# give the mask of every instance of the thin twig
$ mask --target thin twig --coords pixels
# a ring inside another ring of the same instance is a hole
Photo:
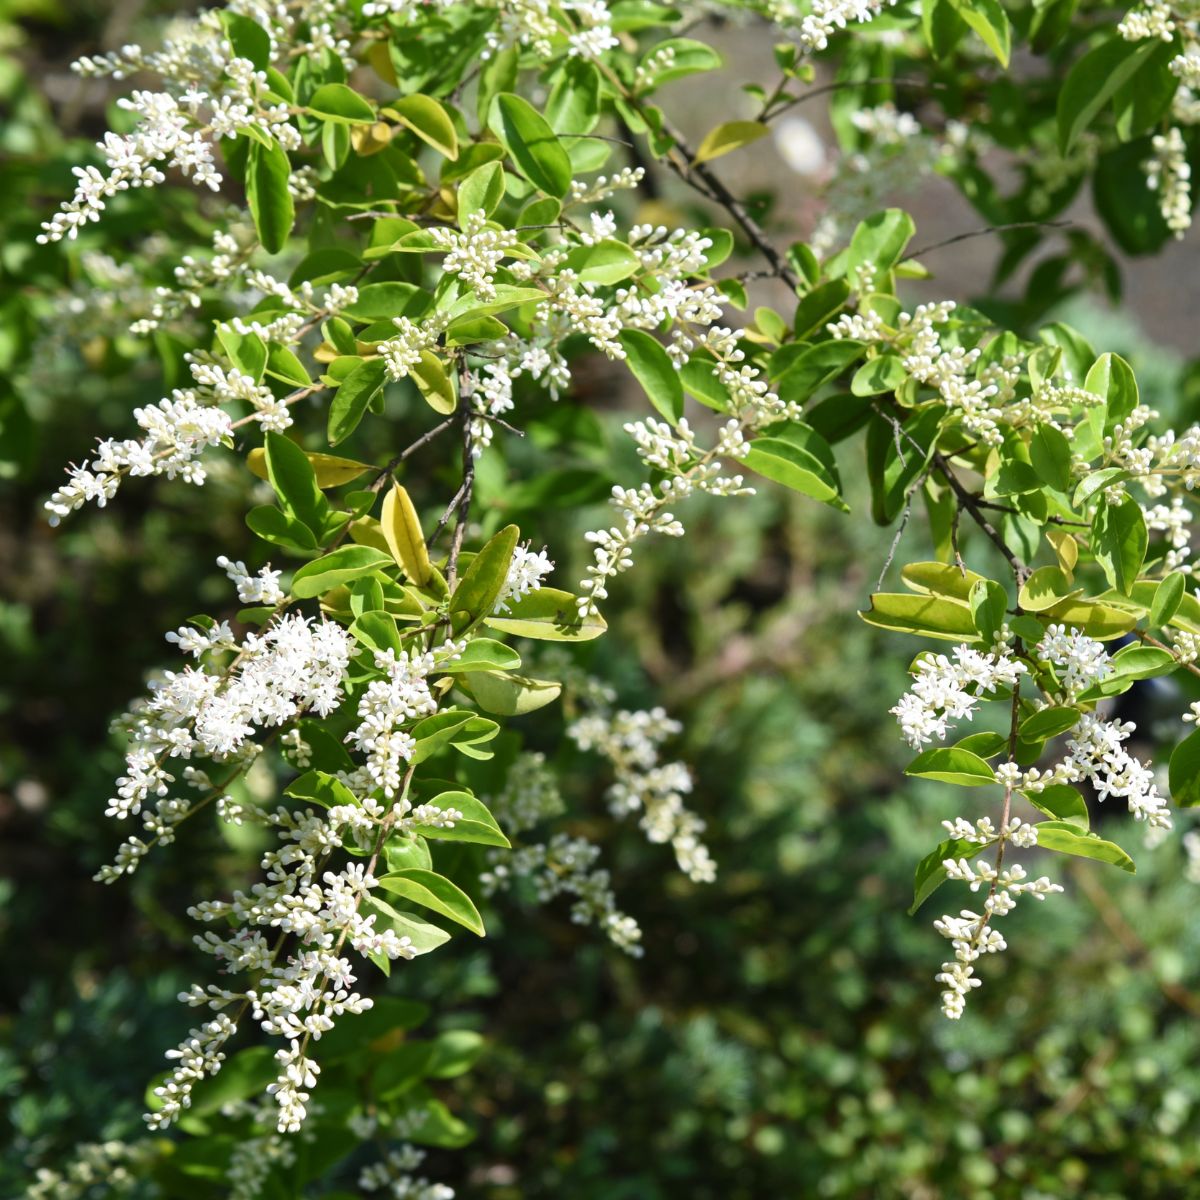
[[[938,242],[921,247],[905,255],[901,262],[909,261],[939,249],[981,236],[1028,228],[1073,228],[1077,223],[1064,219],[1041,221],[1022,221],[989,226],[956,235]]]

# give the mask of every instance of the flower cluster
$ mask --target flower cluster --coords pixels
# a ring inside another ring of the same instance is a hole
[[[692,790],[692,777],[683,762],[660,762],[661,744],[681,731],[681,725],[658,707],[648,711],[607,711],[601,708],[573,722],[567,732],[580,749],[601,754],[609,763],[616,777],[607,794],[612,814],[621,817],[641,812],[640,825],[651,842],[672,844],[680,869],[695,882],[710,882],[716,878],[716,866],[700,837],[705,823],[685,806],[684,799]]]
[[[1013,687],[1026,669],[1024,664],[1007,653],[984,653],[965,645],[955,647],[953,660],[943,654],[921,656],[914,667],[915,678],[911,688],[890,711],[896,717],[908,745],[918,749],[932,741],[945,739],[954,721],[972,720],[982,694]]]
[[[992,923],[994,919],[1011,912],[1021,895],[1030,895],[1039,900],[1063,891],[1062,886],[1051,882],[1045,875],[1031,880],[1022,865],[1015,863],[1005,866],[1002,851],[1006,844],[1028,847],[1036,844],[1036,828],[1015,819],[999,831],[981,831],[970,839],[981,849],[993,844],[999,847],[994,866],[985,864],[972,866],[966,858],[948,859],[943,865],[949,879],[968,883],[972,892],[986,891],[981,913],[965,908],[956,916],[947,914],[934,922],[935,929],[952,944],[955,959],[943,963],[935,980],[945,986],[941,996],[943,1013],[950,1019],[959,1019],[963,1015],[968,995],[983,983],[975,974],[975,964],[982,955],[1004,951],[1008,943]]]
[[[41,243],[76,237],[82,226],[99,220],[109,200],[123,191],[164,183],[164,168],[177,168],[195,183],[217,191],[224,180],[215,163],[212,139],[233,138],[244,132],[279,143],[285,150],[299,147],[300,137],[286,104],[269,98],[268,76],[247,59],[238,57],[215,14],[210,19],[189,23],[181,34],[152,55],[130,45],[114,55],[80,59],[75,68],[80,74],[125,76],[144,70],[162,78],[167,91],[138,90],[116,103],[134,117],[134,129],[124,136],[109,131],[98,145],[106,170],[91,166],[73,168],[77,179],[75,196],[42,227]]]
[[[595,868],[601,848],[586,839],[558,832],[547,841],[525,843],[515,850],[489,850],[488,869],[481,877],[481,883],[488,896],[507,891],[530,892],[538,903],[547,903],[561,895],[573,896],[572,919],[576,924],[596,924],[614,944],[636,958],[642,954],[641,931],[635,919],[618,909],[607,870]],[[510,767],[503,792],[490,801],[491,810],[511,837],[519,835],[561,814],[565,808],[556,778],[540,752],[521,755]]]

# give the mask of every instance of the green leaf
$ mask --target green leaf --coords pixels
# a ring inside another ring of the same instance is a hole
[[[740,461],[756,473],[844,512],[850,511],[840,496],[840,484],[832,451],[820,434],[802,422],[791,422],[785,425],[773,426],[766,433],[755,438]]]
[[[1011,27],[999,0],[950,0],[950,4],[961,18],[980,38],[1004,68],[1008,67],[1011,49]]]
[[[558,682],[534,679],[515,675],[478,671],[464,676],[475,700],[484,711],[501,716],[516,716],[537,710],[555,701],[561,693],[562,685]]]
[[[778,381],[778,392],[787,402],[805,403],[825,384],[838,375],[864,353],[863,343],[848,339],[821,342],[805,348],[789,365]]]
[[[1186,587],[1186,577],[1178,570],[1165,577],[1156,588],[1149,615],[1149,625],[1154,628],[1165,628],[1175,615],[1183,599]]]
[[[1021,739],[1030,742],[1047,740],[1066,732],[1074,727],[1082,715],[1077,708],[1066,706],[1051,706],[1035,712],[1020,723],[1018,732]]]
[[[393,117],[449,160],[456,160],[458,156],[458,139],[453,122],[441,104],[430,96],[415,93],[407,95],[391,103],[383,114]]]
[[[1052,489],[1065,493],[1070,489],[1072,477],[1071,466],[1072,458],[1070,444],[1065,435],[1053,425],[1041,424],[1034,431],[1029,448],[1031,463],[1043,481]]]
[[[1102,431],[1107,432],[1131,414],[1139,403],[1139,391],[1135,376],[1129,364],[1118,355],[1107,353],[1100,356],[1089,370],[1084,382],[1084,388],[1107,401],[1104,410],[1092,410],[1093,419],[1102,415]]]
[[[291,797],[308,801],[327,809],[336,806],[345,806],[358,807],[358,801],[352,792],[334,776],[318,770],[310,770],[291,783],[285,790],[285,794]]]
[[[459,1076],[470,1070],[482,1053],[486,1044],[482,1035],[470,1030],[450,1030],[438,1035],[432,1047],[432,1055],[424,1075],[433,1078],[450,1078]]]
[[[519,537],[519,529],[514,525],[508,525],[496,533],[475,557],[457,585],[449,603],[450,614],[466,613],[471,623],[490,615],[503,588]]]
[[[503,643],[484,637],[478,637],[471,640],[457,658],[438,667],[438,674],[460,674],[473,671],[488,670],[510,671],[520,668],[522,660],[516,651]]]
[[[497,319],[486,314],[476,316],[468,315],[452,321],[446,329],[446,346],[451,347],[472,344],[485,341],[491,341],[507,336],[508,328]]]
[[[259,239],[267,252],[273,254],[280,252],[285,246],[295,220],[294,202],[288,186],[291,170],[287,152],[273,139],[268,147],[256,142],[251,143],[248,156],[245,183],[248,203]]]
[[[536,187],[547,195],[556,198],[563,198],[570,188],[572,173],[570,158],[547,122],[527,101],[512,93],[500,93],[493,99],[488,116],[488,126],[506,148],[520,172]]]
[[[433,410],[442,415],[449,415],[457,409],[458,397],[455,382],[447,372],[439,356],[431,350],[421,350],[418,362],[409,367],[409,374],[423,397]]]
[[[1087,635],[1102,641],[1122,636],[1134,628],[1138,622],[1135,614],[1115,606],[1082,599],[1068,599],[1042,614],[1052,621],[1079,628]]]
[[[372,321],[382,320],[389,321],[398,316],[421,317],[430,303],[430,294],[413,284],[400,281],[384,281],[359,286],[357,301],[343,309],[344,314],[357,320]]]
[[[981,579],[972,584],[968,597],[974,623],[981,639],[986,643],[991,643],[999,632],[1005,621],[1008,604],[1008,595],[1003,586],[989,579]]]
[[[1095,860],[1117,866],[1130,873],[1137,872],[1133,860],[1122,848],[1093,834],[1081,832],[1077,826],[1066,821],[1042,821],[1036,825],[1039,847],[1050,850]]]
[[[1181,741],[1173,750],[1169,765],[1169,786],[1173,800],[1179,807],[1188,808],[1200,805],[1200,728]]]
[[[600,74],[595,64],[580,56],[569,56],[561,65],[546,104],[545,117],[558,134],[588,134],[595,128],[600,116]]]
[[[1077,789],[1065,784],[1051,784],[1039,792],[1030,791],[1022,793],[1035,808],[1057,821],[1064,822],[1085,831],[1089,829],[1089,817],[1086,802]]]
[[[947,860],[970,859],[986,849],[988,845],[961,839],[951,839],[941,843],[917,865],[914,880],[914,898],[908,912],[911,917],[924,902],[948,877],[943,863]]]
[[[1138,503],[1130,496],[1115,503],[1103,498],[1099,501],[1092,522],[1091,547],[1111,586],[1126,595],[1130,594],[1145,557],[1148,544],[1148,536],[1144,516]]]
[[[294,573],[291,591],[296,598],[303,599],[321,595],[333,588],[392,564],[389,556],[371,547],[359,545],[347,545],[302,566]]]
[[[370,402],[383,388],[387,379],[387,368],[382,358],[363,359],[341,383],[334,393],[328,417],[328,437],[330,444],[335,446],[346,439],[358,426]]]
[[[1019,607],[1028,612],[1040,612],[1056,606],[1072,595],[1079,595],[1083,588],[1073,588],[1063,571],[1057,566],[1040,567],[1032,573],[1021,587],[1018,600]]]
[[[1110,38],[1084,55],[1070,70],[1058,95],[1057,118],[1060,151],[1065,155],[1071,150],[1080,135],[1119,89],[1130,80],[1159,46],[1159,39],[1152,38],[1130,43],[1115,33]]]
[[[311,529],[296,517],[289,515],[272,505],[259,505],[250,510],[246,517],[246,524],[257,536],[268,542],[299,552],[308,552],[317,549],[317,540]]]
[[[410,902],[430,909],[457,922],[481,937],[486,933],[481,918],[471,898],[448,879],[432,871],[416,868],[410,868],[387,874],[379,878],[378,883],[381,888]]]
[[[307,105],[309,112],[328,121],[347,123],[374,123],[377,119],[375,111],[369,103],[351,88],[341,83],[329,83],[320,87],[314,92]]]
[[[965,736],[956,744],[955,748],[965,750],[985,759],[994,757],[1003,751],[1008,745],[1008,739],[995,731],[983,731]]]
[[[424,837],[436,840],[456,841],[507,848],[511,844],[500,829],[491,813],[485,804],[469,793],[461,791],[447,791],[437,795],[426,802],[443,810],[454,809],[462,813],[462,818],[455,821],[453,827],[442,827],[415,823],[413,828]]]
[[[948,597],[968,604],[975,586],[988,580],[970,569],[962,570],[955,564],[933,561],[925,561],[906,564],[901,570],[901,579],[910,589],[918,593]]]
[[[803,339],[832,320],[845,303],[849,295],[849,286],[844,279],[834,279],[819,285],[804,295],[797,304],[793,325],[796,337]]]
[[[876,593],[871,596],[871,609],[858,613],[866,623],[882,628],[923,635],[939,639],[973,643],[979,640],[970,609],[967,605],[943,598],[889,593]]]
[[[963,786],[982,786],[995,782],[995,773],[986,760],[968,750],[957,747],[941,747],[928,750],[918,755],[904,771],[907,775],[935,780]]]
[[[505,179],[503,167],[497,162],[489,162],[479,167],[466,176],[459,185],[457,194],[458,200],[458,219],[461,226],[467,215],[478,211],[489,217],[501,202],[505,192]]]
[[[582,282],[609,285],[623,281],[636,272],[640,266],[640,259],[626,244],[612,239],[606,239],[589,246],[578,246],[567,255],[566,265],[577,274]]]
[[[607,629],[606,620],[598,613],[580,616],[575,595],[558,589],[544,587],[510,603],[505,614],[485,617],[484,623],[490,628],[511,635],[537,640],[564,641],[590,641],[602,635]]]
[[[373,650],[400,652],[402,645],[395,618],[385,611],[372,610],[363,613],[350,625],[349,632],[357,641]]]
[[[432,568],[418,515],[405,488],[394,483],[383,503],[380,524],[384,537],[395,561],[401,565],[409,579],[420,588],[426,586],[432,578]]]
[[[651,334],[639,329],[623,329],[619,336],[619,340],[626,353],[627,363],[656,410],[673,426],[683,416],[684,396],[682,381],[665,349]]]
[[[864,266],[871,266],[881,273],[888,271],[898,262],[905,248],[915,233],[915,225],[910,215],[899,209],[889,209],[870,216],[858,225],[852,238],[846,262],[848,271]]]
[[[1150,646],[1129,645],[1123,648],[1111,659],[1112,674],[1080,693],[1079,700],[1090,702],[1120,694],[1128,690],[1136,680],[1172,674],[1178,665],[1174,656],[1169,650]]]
[[[497,723],[460,709],[449,709],[435,714],[419,722],[411,731],[417,745],[412,758],[412,763],[420,763],[451,744],[460,745],[491,740],[500,731]]]
[[[257,382],[261,382],[267,359],[267,347],[256,333],[239,334],[228,325],[220,324],[217,327],[217,338],[234,367],[253,378]]]
[[[266,370],[268,375],[299,388],[307,388],[312,386],[312,381],[303,365],[293,352],[286,347],[272,344],[269,349]]]
[[[647,48],[641,60],[641,65],[644,72],[650,71],[653,87],[658,87],[667,82],[698,73],[716,70],[723,66],[723,60],[712,47],[698,40],[679,37],[657,42]],[[663,56],[668,50],[670,54],[669,60]]]
[[[265,436],[265,457],[269,481],[277,495],[285,512],[306,525],[315,536],[321,537],[330,507],[317,484],[314,468],[304,451],[283,434],[268,431]]]
[[[381,927],[388,927],[395,931],[398,936],[409,938],[416,954],[420,955],[436,949],[450,940],[450,935],[438,927],[411,915],[399,912],[377,895],[369,895],[366,900],[382,914],[386,917],[386,921],[376,922]]]
[[[223,11],[219,14],[230,44],[235,56],[249,60],[258,71],[264,71],[270,66],[271,56],[271,42],[270,35],[264,27],[250,17],[228,11]]]
[[[860,366],[851,381],[851,393],[856,396],[870,396],[890,392],[894,392],[903,386],[909,378],[898,355],[889,353],[868,360]]]
[[[767,135],[769,130],[766,124],[760,121],[744,120],[735,120],[723,123],[710,130],[701,141],[694,158],[693,165],[698,165],[722,156],[752,143]]]

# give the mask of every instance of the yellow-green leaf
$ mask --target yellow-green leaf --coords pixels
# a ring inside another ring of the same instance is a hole
[[[425,586],[431,578],[432,570],[418,515],[405,488],[395,483],[383,501],[380,527],[393,558],[417,586]]]
[[[712,129],[703,139],[694,158],[694,166],[722,156],[760,139],[769,132],[768,127],[762,121],[736,120],[723,123]]]

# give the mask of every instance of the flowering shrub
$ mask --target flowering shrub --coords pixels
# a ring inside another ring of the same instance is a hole
[[[96,879],[119,884],[202,811],[263,838],[260,878],[189,907],[215,975],[179,995],[196,1019],[149,1093],[149,1130],[179,1126],[204,1141],[235,1196],[259,1195],[274,1171],[299,1190],[370,1139],[384,1144],[358,1187],[438,1200],[449,1190],[418,1175],[421,1144],[459,1146],[471,1136],[428,1083],[468,1070],[481,1046],[474,1035],[395,1041],[423,1019],[418,1006],[370,995],[372,972],[414,971],[459,929],[483,937],[482,897],[571,898],[571,916],[636,958],[642,938],[593,842],[552,827],[565,808],[552,762],[522,741],[526,730],[551,728],[605,763],[613,815],[631,816],[697,885],[716,878],[686,764],[663,759],[679,727],[662,708],[633,712],[585,669],[587,645],[604,636],[610,592],[653,534],[683,537],[690,497],[735,498],[775,485],[850,514],[834,447],[864,455],[872,521],[898,527],[880,588],[918,505],[926,512],[936,559],[903,563],[904,592],[875,591],[861,617],[884,630],[953,644],[950,655],[921,650],[894,712],[918,778],[987,790],[916,866],[914,910],[948,881],[975,895],[933,922],[954,952],[936,975],[945,1016],[962,1019],[983,957],[1007,948],[997,922],[1021,901],[1059,894],[1054,856],[1076,856],[1132,871],[1131,855],[1093,830],[1086,796],[1117,798],[1158,837],[1171,829],[1170,804],[1109,703],[1140,680],[1200,669],[1200,601],[1190,589],[1189,494],[1200,475],[1200,428],[1169,430],[1143,402],[1130,366],[1060,322],[1015,331],[950,300],[909,305],[904,281],[928,277],[906,212],[879,208],[871,183],[904,171],[908,152],[951,176],[1011,241],[1007,271],[1036,246],[1087,175],[1101,198],[1140,138],[1147,147],[1133,234],[1102,204],[1118,242],[1145,251],[1191,222],[1187,140],[1197,51],[1189,16],[1155,5],[1076,30],[1068,7],[1007,12],[994,0],[922,6],[822,3],[737,10],[774,28],[778,83],[747,88],[756,116],[722,123],[690,147],[664,108],[672,81],[723,65],[707,43],[679,35],[688,14],[637,4],[304,3],[282,9],[239,2],[175,28],[157,52],[132,47],[79,62],[81,74],[139,80],[70,199],[42,225],[42,244],[98,237],[128,191],[166,186],[171,172],[212,193],[207,245],[178,245],[173,287],[120,277],[129,333],[179,345],[171,394],[132,413],[139,433],[102,439],[45,503],[53,525],[157,476],[196,488],[235,459],[254,481],[246,524],[262,545],[253,566],[221,556],[230,600],[164,636],[179,655],[122,719],[128,751],[106,813],[129,829]],[[808,94],[824,51],[854,154],[837,170],[813,244],[786,244],[710,164],[755,142]],[[587,375],[602,358],[630,376],[652,410],[624,424],[643,472],[574,474],[556,455],[588,446]],[[1025,181],[1017,196],[1001,200],[983,155],[1013,139],[992,111],[1016,36],[1053,62],[1026,136],[1008,163]],[[555,564],[570,549],[544,545],[538,510],[588,504],[597,476],[609,493],[612,523],[587,533],[588,562],[573,582]],[[639,193],[658,170],[671,171],[700,207],[682,228],[636,219]],[[149,1146],[88,1147],[87,1170],[188,1172]],[[1169,790],[1177,805],[1200,803],[1200,732],[1170,757]],[[920,73],[938,108],[936,137],[890,101]],[[1105,268],[1087,238],[1069,238],[1055,288],[1073,265]],[[761,278],[787,299],[740,318]],[[244,785],[253,772],[280,783],[269,803],[256,803]],[[70,1195],[70,1176],[49,1174],[35,1194]]]

